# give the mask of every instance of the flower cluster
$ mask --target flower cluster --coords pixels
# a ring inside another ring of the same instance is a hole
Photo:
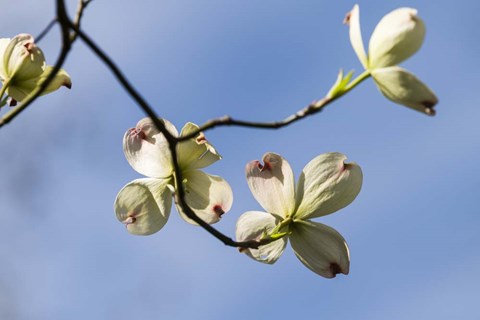
[[[274,241],[257,249],[242,250],[250,257],[258,261],[270,264],[278,261],[289,239],[297,257],[307,268],[320,275],[327,278],[334,278],[338,273],[349,274],[349,253],[347,245],[343,238],[336,230],[323,224],[311,221],[311,219],[327,215],[337,211],[351,203],[356,197],[360,191],[362,183],[362,172],[358,164],[345,162],[346,157],[339,153],[330,153],[319,155],[308,163],[303,170],[296,187],[292,170],[288,162],[282,156],[272,153],[268,153],[263,156],[263,164],[258,161],[250,162],[246,167],[246,174],[249,186],[255,198],[267,212],[251,211],[245,213],[239,218],[236,228],[236,236],[238,241],[269,239]]]
[[[397,65],[413,55],[420,48],[425,36],[425,26],[423,22],[417,15],[417,10],[412,8],[399,8],[384,16],[376,26],[369,41],[369,52],[368,57],[365,51],[360,28],[359,6],[355,5],[352,11],[348,13],[345,21],[349,26],[349,33],[352,46],[364,68],[370,72],[377,86],[384,96],[396,103],[401,104],[427,114],[434,115],[433,107],[437,104],[438,100],[432,90],[411,73]]]
[[[2,95],[0,95],[0,100],[4,92],[10,97],[9,103],[12,106],[24,99],[49,76],[54,67],[46,65],[43,53],[39,47],[37,47],[32,36],[28,34],[20,34],[11,39],[5,38],[0,38],[0,79],[2,83]],[[71,81],[70,77],[65,70],[60,69],[53,80],[41,94],[46,94],[52,92],[63,86],[71,88]]]
[[[134,170],[148,177],[134,180],[123,187],[117,196],[114,206],[118,220],[125,224],[130,233],[138,235],[148,235],[159,231],[167,221],[171,210],[172,198],[176,188],[174,177],[174,169],[168,142],[164,135],[157,129],[150,118],[144,118],[137,123],[136,127],[130,129],[124,134],[123,147],[126,158]],[[178,163],[184,180],[183,184],[186,194],[185,200],[189,207],[204,221],[211,224],[219,221],[222,214],[228,211],[231,207],[233,199],[232,191],[229,185],[223,178],[205,173],[199,169],[209,166],[222,158],[201,132],[194,138],[178,143],[176,147]],[[185,136],[195,131],[200,127],[192,123],[186,123],[179,136]],[[174,136],[178,136],[176,128],[167,120],[161,119],[168,131]],[[186,221],[192,224],[196,224],[184,214],[179,205],[176,209]]]
[[[296,185],[291,165],[281,156],[274,153],[266,153],[261,161],[249,162],[246,167],[246,176],[249,188],[265,211],[248,211],[240,216],[236,225],[236,241],[258,241],[255,245],[240,250],[256,261],[272,264],[279,260],[289,241],[297,258],[308,268],[318,275],[332,279],[339,273],[348,274],[350,265],[349,250],[345,240],[335,229],[312,220],[335,212],[350,204],[360,192],[363,179],[362,169],[355,163],[348,163],[344,154],[334,152],[317,156],[305,166]],[[365,51],[360,30],[359,8],[356,4],[345,20],[350,26],[350,40],[354,50],[366,71],[349,85],[352,72],[345,76],[340,72],[337,82],[327,95],[327,99],[339,97],[361,81],[371,75],[381,92],[390,100],[430,115],[434,114],[434,106],[438,101],[434,93],[411,73],[397,65],[411,56],[421,47],[425,33],[425,27],[414,8],[401,8],[393,11],[380,20],[370,39],[368,56]],[[176,181],[170,143],[148,117],[126,132],[123,142],[125,156],[133,169],[147,177],[131,181],[118,193],[114,206],[118,220],[125,224],[130,234],[147,235],[157,232],[164,226],[169,216],[172,204],[172,196],[179,187]],[[176,159],[183,178],[182,187],[185,191],[185,202],[199,218],[210,224],[219,221],[221,215],[231,208],[233,197],[231,189],[225,179],[199,171],[222,158],[201,132],[194,137],[176,144]],[[3,49],[4,61],[13,58],[12,67],[6,62],[0,72],[4,86],[9,85],[9,95],[18,100],[24,97],[17,93],[25,78],[39,77],[35,71],[43,57],[31,41],[32,46],[23,44],[17,50],[29,51],[30,63],[24,64],[20,54],[15,53],[16,44],[9,44],[9,49]],[[189,136],[200,129],[196,124],[186,123],[179,135],[175,127],[165,119],[160,119],[173,137]],[[176,209],[186,221],[195,224],[185,214],[178,204]],[[22,35],[15,43],[32,39]],[[3,44],[0,39],[0,50]]]

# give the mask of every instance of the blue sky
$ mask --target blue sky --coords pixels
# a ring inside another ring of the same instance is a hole
[[[73,88],[45,96],[13,122],[0,130],[0,214],[2,221],[0,225],[0,319],[224,319],[299,318],[392,320],[409,319],[480,319],[478,304],[480,280],[479,227],[480,151],[478,78],[479,36],[476,19],[480,6],[476,1],[369,1],[360,2],[362,30],[365,43],[381,16],[403,5],[417,8],[428,29],[422,50],[402,64],[430,86],[438,94],[437,116],[431,118],[385,100],[370,79],[319,114],[277,132],[218,127],[206,135],[225,158],[205,171],[225,177],[234,189],[234,206],[216,227],[233,236],[236,219],[245,211],[261,209],[250,193],[244,177],[244,165],[271,150],[286,157],[297,176],[307,162],[321,153],[338,150],[361,165],[364,175],[363,189],[354,203],[339,212],[317,220],[335,228],[347,239],[351,254],[351,274],[331,280],[320,278],[302,266],[289,248],[274,266],[260,264],[225,246],[200,229],[187,224],[173,211],[165,228],[150,237],[132,237],[116,219],[112,207],[115,196],[123,185],[140,176],[127,164],[120,145],[124,132],[144,116],[107,70],[79,41],[64,67],[73,79]],[[340,68],[362,70],[349,42],[347,29],[341,22],[355,2],[299,0],[225,1],[216,0],[122,1],[93,1],[85,15],[82,27],[107,51],[159,114],[180,128],[187,121],[200,123],[225,114],[244,119],[269,121],[284,118],[327,92]],[[10,37],[23,32],[38,34],[53,16],[54,3],[20,0],[0,12],[1,37]],[[40,43],[50,64],[56,60],[59,39],[57,29]],[[76,0],[67,2],[73,14]]]

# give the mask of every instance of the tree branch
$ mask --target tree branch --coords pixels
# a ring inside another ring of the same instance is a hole
[[[43,39],[45,35],[49,33],[52,28],[58,21],[58,19],[56,18],[54,18],[37,37],[34,38],[37,43],[38,43]]]
[[[232,119],[230,116],[225,116],[208,121],[197,130],[187,135],[178,138],[179,142],[190,139],[202,132],[221,126],[234,126],[264,129],[278,129],[289,125],[306,117],[317,113],[321,111],[330,103],[336,99],[334,98],[325,97],[313,102],[308,106],[285,118],[283,120],[270,122],[256,122]]]
[[[174,169],[175,191],[175,200],[187,217],[193,220],[208,232],[228,246],[243,248],[256,248],[276,240],[270,239],[253,240],[238,242],[222,233],[201,219],[186,203],[182,172],[179,166],[177,156],[177,144],[195,137],[202,131],[206,131],[219,126],[236,126],[267,129],[279,129],[313,114],[320,112],[323,108],[343,94],[332,97],[326,97],[313,103],[280,121],[268,122],[256,122],[237,120],[227,116],[215,119],[206,123],[196,131],[181,137],[173,136],[166,128],[164,124],[153,109],[128,80],[111,58],[80,29],[80,24],[84,10],[92,0],[79,0],[75,20],[72,22],[67,15],[64,0],[56,0],[57,6],[57,16],[39,36],[40,39],[49,31],[55,22],[59,22],[62,35],[62,48],[54,68],[45,81],[28,96],[21,105],[12,110],[0,119],[0,127],[14,119],[17,115],[33,102],[44,91],[54,78],[64,63],[74,41],[79,37],[105,65],[109,68],[121,85],[138,105],[154,123],[157,128],[165,137],[168,142],[170,151],[172,155],[172,162]],[[365,78],[361,78],[355,85],[361,82]]]
[[[79,37],[105,64],[111,71],[122,86],[140,107],[151,119],[159,131],[164,135],[168,142],[173,161],[175,182],[176,188],[175,200],[186,215],[215,237],[226,245],[234,247],[245,248],[256,248],[272,241],[267,239],[259,241],[254,240],[242,242],[237,242],[222,233],[198,217],[185,201],[185,191],[182,183],[183,179],[182,173],[177,160],[177,154],[176,147],[180,139],[172,135],[166,128],[164,124],[158,117],[153,109],[148,103],[133,86],[112,59],[81,30],[75,29]],[[75,28],[72,24],[70,28]]]

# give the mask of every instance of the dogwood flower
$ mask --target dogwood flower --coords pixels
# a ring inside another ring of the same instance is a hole
[[[123,141],[123,147],[126,158],[133,169],[148,177],[134,180],[123,187],[115,200],[114,207],[118,220],[125,224],[130,233],[138,235],[148,235],[159,231],[166,223],[170,213],[174,191],[179,187],[174,185],[174,169],[168,143],[164,135],[159,132],[150,118],[144,118],[137,123],[136,127],[126,131]],[[222,214],[228,211],[231,207],[233,199],[232,191],[229,185],[223,178],[205,173],[199,170],[212,164],[222,158],[215,149],[205,138],[205,134],[201,133],[194,138],[179,143],[176,147],[178,162],[184,179],[183,183],[186,193],[185,200],[189,207],[201,218],[206,222],[211,224],[219,221]],[[186,136],[200,127],[192,123],[186,123],[180,134]],[[179,136],[176,128],[167,120],[161,119],[170,133],[175,136]],[[193,220],[189,219],[177,204],[177,210],[188,223],[196,224]]]
[[[7,38],[0,39],[0,79],[3,86],[2,93],[6,92],[11,99],[10,104],[15,105],[17,101],[21,101],[47,78],[54,67],[46,65],[45,58],[41,49],[37,47],[32,36],[28,34],[20,34],[11,39]],[[46,94],[52,92],[63,86],[71,89],[71,81],[70,77],[65,70],[60,69],[53,80],[49,85],[41,94]]]
[[[377,86],[384,96],[396,103],[404,105],[429,115],[435,115],[433,107],[437,104],[438,100],[432,90],[411,73],[397,65],[405,60],[419,50],[424,39],[425,33],[425,26],[423,22],[417,15],[417,10],[412,8],[400,8],[393,11],[383,17],[374,30],[370,39],[368,57],[365,52],[360,27],[359,6],[355,5],[344,21],[349,25],[349,33],[352,46],[364,68],[371,74]]]
[[[263,165],[258,161],[253,161],[246,165],[246,173],[248,184],[255,198],[267,212],[249,211],[240,216],[236,226],[236,237],[238,241],[268,239],[275,240],[256,249],[241,249],[250,257],[261,262],[271,264],[277,261],[283,252],[289,239],[297,257],[307,268],[320,275],[327,278],[333,278],[339,273],[348,274],[350,261],[348,247],[344,239],[336,230],[323,224],[311,221],[311,219],[327,215],[337,211],[351,203],[356,197],[360,191],[362,183],[362,171],[356,163],[345,163],[346,157],[340,153],[328,153],[317,156],[306,165],[295,189],[294,176],[292,170],[288,162],[278,154],[272,153],[266,153],[263,157]]]

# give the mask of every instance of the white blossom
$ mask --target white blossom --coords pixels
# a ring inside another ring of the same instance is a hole
[[[369,44],[369,51],[367,56],[364,47],[360,27],[359,6],[355,5],[351,12],[347,13],[346,22],[349,26],[350,39],[352,46],[364,68],[370,72],[377,86],[384,96],[396,103],[401,104],[429,115],[435,115],[433,107],[437,104],[438,100],[433,91],[413,74],[397,65],[413,55],[420,48],[425,36],[425,26],[422,20],[418,17],[416,8],[399,8],[384,16],[377,25],[372,34]]]
[[[154,233],[161,229],[166,223],[170,213],[173,195],[175,191],[174,169],[168,143],[164,135],[159,132],[150,118],[144,118],[138,122],[137,126],[126,131],[123,141],[123,147],[126,158],[133,169],[147,177],[135,180],[124,186],[117,196],[114,206],[118,220],[125,224],[130,233],[140,235],[146,235]],[[185,199],[187,204],[201,219],[210,224],[218,222],[222,214],[228,211],[231,207],[233,199],[232,191],[228,183],[221,177],[207,174],[199,170],[222,158],[201,132],[196,137],[179,143],[176,147],[178,162],[183,178],[183,186],[186,192]],[[180,135],[184,136],[200,128],[192,123],[187,123],[183,128]],[[168,120],[160,119],[172,135],[179,136],[176,129]],[[196,224],[184,214],[178,205],[177,210],[186,221],[192,224]]]
[[[7,38],[0,39],[0,79],[4,88],[2,88],[11,99],[10,105],[14,105],[17,101],[21,101],[27,96],[47,78],[54,68],[46,64],[45,58],[41,49],[35,44],[32,36],[28,34],[20,34],[11,39]],[[45,94],[52,92],[63,86],[70,88],[72,83],[70,77],[65,70],[60,69],[52,81],[42,93]]]
[[[346,157],[339,153],[327,153],[318,156],[308,163],[303,170],[296,187],[292,170],[288,162],[282,156],[272,153],[266,153],[263,157],[263,164],[258,161],[253,161],[246,165],[246,173],[248,184],[255,198],[267,212],[250,211],[243,214],[236,223],[236,236],[238,241],[269,239],[277,239],[268,244],[261,246],[257,249],[242,249],[248,256],[258,261],[271,264],[277,261],[283,252],[289,239],[296,255],[301,262],[312,271],[326,278],[333,278],[339,273],[348,274],[350,261],[348,247],[344,239],[336,230],[323,224],[311,221],[311,219],[327,215],[337,211],[351,203],[356,197],[360,191],[363,177],[360,167],[355,163],[345,163]]]

